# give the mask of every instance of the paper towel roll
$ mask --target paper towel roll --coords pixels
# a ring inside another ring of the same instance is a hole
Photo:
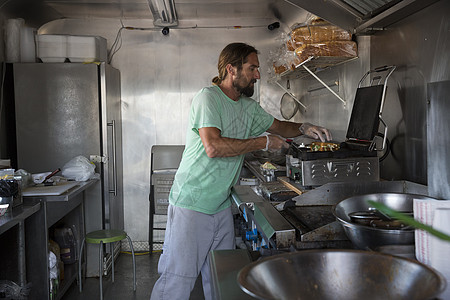
[[[20,61],[23,62],[36,62],[36,55],[35,36],[36,30],[37,29],[24,26],[23,26],[21,30],[20,37],[21,37],[20,42]]]
[[[445,277],[447,281],[447,287],[445,291],[440,295],[440,299],[450,300],[450,242],[442,240],[436,237],[432,237],[431,242],[431,251],[430,260],[431,266],[441,273]],[[443,232],[450,235],[450,208],[437,208],[434,213],[433,224],[433,228]]]
[[[20,35],[21,29],[24,25],[24,20],[20,18],[15,19],[8,19],[6,22],[5,31],[5,56],[6,62],[14,63],[15,62],[20,62]]]

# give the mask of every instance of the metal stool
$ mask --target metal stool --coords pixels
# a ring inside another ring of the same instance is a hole
[[[82,290],[82,277],[81,266],[83,250],[85,241],[92,244],[100,244],[99,251],[100,260],[99,261],[100,288],[100,299],[103,299],[102,281],[103,269],[103,243],[114,243],[122,240],[127,238],[131,249],[132,254],[133,270],[133,287],[136,292],[136,269],[134,251],[132,243],[130,238],[125,231],[119,230],[99,230],[88,233],[82,241],[80,250],[79,265],[79,287],[80,293]],[[114,282],[114,256],[112,262],[112,282]]]

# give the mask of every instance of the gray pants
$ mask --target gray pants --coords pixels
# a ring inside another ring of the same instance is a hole
[[[216,214],[210,215],[179,207],[169,205],[168,210],[168,217],[162,254],[159,261],[158,270],[160,277],[155,284],[152,291],[151,300],[177,300],[188,299],[200,272],[202,275],[202,282],[205,298],[207,300],[212,299],[211,282],[211,276],[208,255],[211,250],[233,249],[235,245],[233,217],[232,218],[231,208],[226,209]]]

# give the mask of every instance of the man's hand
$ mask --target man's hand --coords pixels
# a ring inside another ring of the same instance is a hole
[[[273,150],[277,150],[285,148],[289,148],[289,144],[283,139],[276,135],[268,135],[269,140],[267,148]]]
[[[331,134],[328,129],[308,123],[303,123],[299,128],[300,132],[305,135],[312,138],[317,139],[319,139],[323,142],[325,142],[325,137],[328,142],[332,139]]]

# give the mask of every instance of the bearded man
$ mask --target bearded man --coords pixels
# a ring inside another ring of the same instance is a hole
[[[198,276],[201,272],[205,300],[213,299],[210,283],[211,279],[208,255],[211,250],[233,249],[235,245],[234,225],[231,210],[231,189],[238,179],[246,153],[263,149],[280,149],[288,146],[284,138],[295,137],[303,134],[322,141],[331,140],[330,132],[325,128],[305,123],[295,123],[278,120],[262,109],[258,103],[249,97],[253,96],[255,82],[260,78],[258,52],[254,47],[243,43],[233,43],[226,46],[220,54],[218,65],[219,75],[212,80],[213,85],[202,89],[194,98],[191,107],[184,153],[169,196],[168,217],[162,254],[159,261],[158,270],[160,277],[153,288],[151,299],[158,300],[188,299]],[[261,136],[265,131],[271,135]]]

